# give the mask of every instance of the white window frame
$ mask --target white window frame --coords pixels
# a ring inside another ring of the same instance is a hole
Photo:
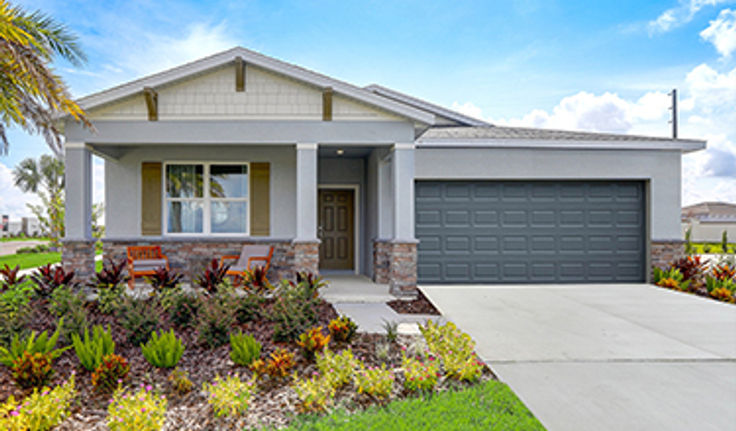
[[[250,219],[251,203],[250,199],[251,179],[251,169],[250,162],[242,161],[191,161],[184,160],[180,161],[168,161],[164,162],[162,180],[162,194],[163,230],[164,236],[210,236],[217,237],[240,236],[245,237],[250,236]],[[215,198],[210,195],[210,167],[214,165],[235,165],[246,166],[247,174],[247,186],[248,184],[247,196],[243,198]],[[169,198],[167,195],[167,169],[169,165],[202,165],[204,178],[203,185],[203,196],[199,198]],[[203,201],[203,231],[199,233],[195,232],[168,232],[168,202],[180,202],[199,201]],[[247,232],[211,233],[211,205],[213,201],[216,202],[246,202],[246,219],[245,224]]]

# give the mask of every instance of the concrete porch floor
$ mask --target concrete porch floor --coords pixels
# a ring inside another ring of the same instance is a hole
[[[326,301],[333,303],[384,303],[398,298],[389,293],[389,286],[384,284],[379,284],[374,282],[366,276],[355,274],[326,273],[321,276],[328,282],[328,287],[322,290],[321,295]]]

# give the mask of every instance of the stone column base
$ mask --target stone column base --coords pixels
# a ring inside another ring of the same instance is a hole
[[[296,240],[291,244],[293,245],[294,261],[294,270],[297,272],[302,272],[304,271],[319,274],[319,246],[320,242],[319,240],[313,241],[306,241]]]
[[[374,240],[373,267],[373,280],[377,283],[389,285],[391,293],[397,296],[415,296],[417,292],[416,288],[417,280],[417,241],[412,241]]]
[[[684,240],[652,240],[650,249],[651,261],[651,266],[662,268],[669,266],[672,262],[685,256],[684,247]]]
[[[62,240],[62,266],[65,271],[74,271],[76,280],[80,282],[87,282],[95,273],[95,240],[65,240]]]

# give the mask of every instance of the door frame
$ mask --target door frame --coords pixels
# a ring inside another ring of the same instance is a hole
[[[320,190],[351,190],[354,194],[353,198],[354,224],[354,241],[353,270],[355,274],[360,274],[360,239],[362,230],[360,224],[360,184],[318,184],[318,195]],[[320,220],[320,215],[318,210],[317,219],[318,227]],[[319,209],[319,201],[317,206]]]

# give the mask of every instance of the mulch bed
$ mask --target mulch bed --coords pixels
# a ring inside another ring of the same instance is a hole
[[[400,314],[415,314],[438,315],[442,315],[424,295],[420,290],[415,300],[406,300],[398,299],[387,302],[387,305],[391,307],[395,311]]]
[[[242,429],[246,427],[285,426],[296,416],[298,400],[296,394],[290,387],[291,379],[272,381],[267,378],[261,380],[246,416],[238,418],[215,418],[201,389],[203,383],[211,380],[218,374],[222,376],[233,373],[250,376],[251,372],[232,363],[229,357],[229,344],[212,350],[198,343],[195,329],[173,328],[187,348],[177,368],[187,372],[193,384],[193,390],[184,396],[177,395],[167,380],[170,370],[159,370],[150,365],[143,357],[139,347],[131,345],[125,337],[126,332],[113,316],[101,314],[94,303],[87,305],[89,326],[97,324],[110,325],[116,346],[115,352],[128,360],[131,369],[125,385],[133,389],[142,383],[151,385],[168,398],[166,430],[197,430]],[[110,393],[102,393],[94,389],[91,383],[91,373],[80,366],[73,349],[68,349],[54,363],[55,374],[53,384],[60,384],[74,372],[78,394],[70,416],[56,429],[63,430],[104,430]],[[281,346],[293,352],[298,363],[294,369],[300,376],[313,374],[317,367],[302,357],[295,343],[276,343],[272,341],[273,323],[265,319],[236,325],[233,330],[241,329],[263,343],[262,358]],[[384,334],[358,334],[349,347],[368,366],[378,366],[383,362],[376,356],[376,345],[387,343]],[[336,403],[349,410],[361,409],[378,401],[356,394],[352,387],[337,392]],[[9,368],[0,365],[0,401],[5,401],[9,396],[22,397],[31,392],[19,388],[15,383]],[[31,328],[32,330],[54,332],[56,320],[45,311],[41,303],[35,302]],[[396,343],[391,344],[387,366],[398,369],[401,365],[401,346],[411,348],[411,344],[424,341],[409,336],[400,336]],[[338,316],[331,304],[323,301],[319,307],[319,325],[326,327],[329,321]],[[407,396],[398,382],[394,386],[393,399]],[[159,329],[167,330],[172,327],[166,315],[162,314]],[[445,382],[440,389],[461,386],[458,382]],[[337,352],[347,346],[332,344],[331,348]],[[482,380],[494,378],[487,368]],[[273,300],[264,305],[264,310],[270,309]],[[69,344],[61,341],[58,346]]]

